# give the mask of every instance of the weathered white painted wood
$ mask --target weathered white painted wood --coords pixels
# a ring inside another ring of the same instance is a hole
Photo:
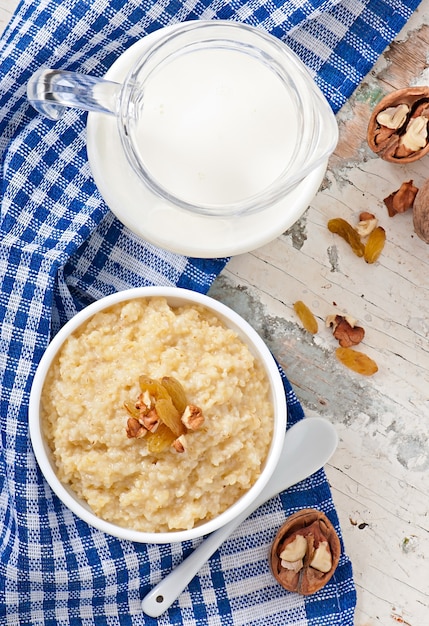
[[[18,4],[18,0],[0,0],[0,33],[2,33],[9,22]]]
[[[365,145],[366,125],[373,102],[382,91],[428,81],[425,69],[428,36],[425,16],[429,14],[429,0],[424,0],[414,16],[338,116],[341,134],[338,149],[332,158],[324,185],[299,223],[274,242],[254,252],[233,258],[210,292],[243,314],[261,333],[285,369],[308,415],[321,414],[334,421],[340,436],[340,445],[327,470],[342,526],[346,548],[352,559],[358,594],[356,626],[403,623],[412,626],[429,626],[429,441],[429,247],[414,234],[411,212],[389,218],[383,199],[410,178],[418,187],[429,175],[429,157],[410,166],[391,165],[374,156]],[[337,343],[323,323],[328,313],[347,312],[365,328],[366,336],[360,348],[377,361],[379,372],[369,379],[348,371],[337,362],[333,354]],[[387,234],[386,247],[378,262],[371,266],[353,255],[345,242],[325,228],[329,218],[339,216],[356,223],[360,211],[374,212]],[[318,317],[319,333],[313,337],[302,330],[291,305],[302,298]]]

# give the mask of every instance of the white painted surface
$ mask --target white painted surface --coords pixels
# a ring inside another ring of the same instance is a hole
[[[413,234],[411,213],[388,218],[382,199],[412,177],[418,187],[429,174],[429,158],[408,167],[391,166],[372,155],[364,142],[364,124],[368,111],[367,92],[425,82],[427,31],[428,0],[424,0],[396,41],[398,45],[387,50],[367,79],[338,115],[341,133],[339,147],[331,162],[325,184],[300,222],[286,234],[258,251],[235,257],[214,285],[212,292],[248,318],[263,335],[283,365],[308,415],[320,414],[331,419],[340,434],[340,444],[327,469],[343,531],[346,548],[352,559],[358,594],[356,626],[429,625],[429,349],[429,247]],[[360,377],[338,365],[333,354],[336,343],[324,325],[325,315],[335,312],[348,312],[365,327],[366,335],[361,348],[376,360],[380,371],[371,378]],[[387,245],[378,262],[370,267],[351,253],[344,242],[328,232],[325,224],[330,217],[341,216],[354,222],[362,209],[376,214],[387,233]],[[296,299],[303,299],[319,318],[320,332],[311,339],[301,329],[291,306]],[[0,28],[9,21],[16,1],[0,0]],[[424,56],[419,67],[405,43],[414,37],[414,51]]]
[[[18,5],[18,0],[0,0],[0,32],[3,32],[4,28],[9,22],[17,5]]]
[[[411,166],[391,165],[375,156],[366,145],[365,134],[373,99],[379,92],[425,82],[429,0],[423,0],[419,10],[337,117],[340,127],[340,143],[330,163],[324,184],[299,223],[275,241],[257,251],[233,258],[212,289],[212,294],[234,307],[256,326],[281,362],[307,414],[327,416],[336,425],[340,438],[339,448],[326,469],[342,527],[346,549],[352,560],[358,597],[355,626],[394,625],[429,626],[429,317],[429,246],[414,235],[411,212],[389,218],[383,199],[410,178],[418,188],[429,175],[429,157]],[[376,361],[380,370],[372,377],[359,376],[339,365],[333,353],[338,344],[325,324],[327,314],[347,312],[365,328],[366,336],[360,348]],[[327,219],[340,216],[355,224],[361,211],[375,213],[387,234],[387,244],[378,262],[370,266],[354,255],[343,240],[327,231]],[[319,332],[314,338],[303,331],[292,307],[298,298],[307,303],[319,320]],[[421,63],[414,62],[421,55]]]

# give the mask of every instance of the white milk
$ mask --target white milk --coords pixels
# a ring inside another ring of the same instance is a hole
[[[144,93],[144,103],[139,124],[136,130],[136,140],[144,163],[158,183],[180,198],[195,204],[216,204],[240,201],[262,190],[273,182],[289,164],[297,139],[299,121],[296,116],[295,107],[285,86],[277,76],[261,62],[250,56],[236,51],[217,49],[194,52],[178,57],[162,67],[150,81]]]

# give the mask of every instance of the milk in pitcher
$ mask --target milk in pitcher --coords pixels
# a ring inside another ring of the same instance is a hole
[[[156,70],[144,86],[142,108],[134,130],[134,146],[143,164],[158,184],[185,201],[195,204],[218,205],[240,202],[263,190],[279,177],[291,161],[297,138],[299,112],[293,97],[277,74],[260,60],[248,54],[229,49],[202,49],[171,58]]]

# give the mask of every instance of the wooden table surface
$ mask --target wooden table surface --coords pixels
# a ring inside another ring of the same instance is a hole
[[[411,212],[389,218],[383,199],[410,178],[418,188],[429,175],[429,155],[413,165],[393,165],[379,159],[368,149],[365,138],[370,111],[381,95],[397,88],[429,83],[428,55],[429,45],[429,0],[425,0],[337,116],[341,136],[321,189],[300,221],[275,241],[253,252],[234,257],[213,285],[210,293],[239,312],[259,331],[284,368],[308,416],[321,415],[332,421],[340,436],[340,445],[326,469],[342,526],[346,549],[352,560],[358,596],[355,626],[429,625],[429,246],[414,235]],[[371,266],[352,254],[346,243],[327,230],[327,220],[339,216],[355,224],[361,211],[373,212],[387,233],[387,243],[379,260]],[[376,361],[380,370],[372,377],[364,377],[347,370],[335,358],[336,341],[325,324],[325,317],[334,313],[351,315],[367,332],[360,348]],[[314,337],[303,330],[293,310],[293,302],[303,300],[318,318],[319,332]],[[0,30],[7,24],[16,5],[16,0],[0,0]]]
[[[308,416],[321,415],[332,421],[340,435],[339,447],[326,469],[341,522],[346,549],[352,560],[358,595],[355,626],[429,625],[429,246],[414,234],[411,211],[389,218],[383,199],[410,178],[418,188],[429,176],[429,156],[409,166],[388,163],[375,156],[366,145],[367,122],[375,102],[387,92],[410,85],[429,84],[428,54],[429,48],[429,0],[423,0],[418,10],[337,116],[341,137],[321,189],[300,221],[275,241],[251,253],[234,257],[212,287],[211,294],[229,304],[256,327],[284,368]],[[361,211],[373,213],[387,232],[386,246],[379,260],[371,266],[355,256],[345,242],[327,230],[327,220],[340,216],[355,224]],[[380,370],[372,377],[359,376],[340,365],[333,354],[338,344],[325,324],[326,316],[337,313],[351,315],[366,330],[365,338],[359,349],[374,359]],[[303,300],[318,318],[320,332],[314,337],[303,330],[293,310],[293,302]]]

